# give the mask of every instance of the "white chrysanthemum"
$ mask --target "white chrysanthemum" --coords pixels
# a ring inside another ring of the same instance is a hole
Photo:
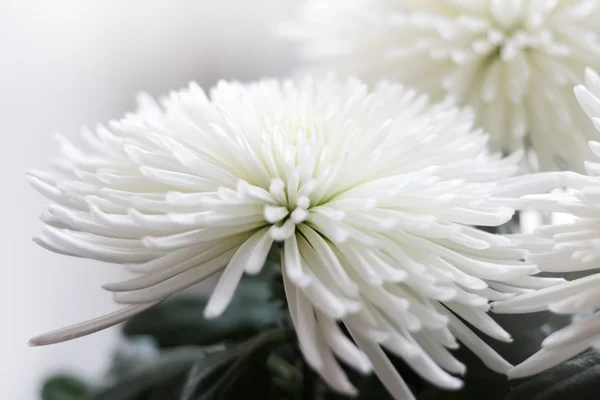
[[[371,83],[383,79],[396,81],[429,93],[437,100],[449,94],[461,105],[470,105],[475,110],[478,124],[491,134],[493,149],[510,152],[522,148],[532,149],[536,156],[529,161],[543,170],[566,169],[583,172],[582,159],[589,154],[586,142],[599,137],[588,120],[583,117],[570,89],[581,82],[585,66],[600,66],[600,0],[308,0],[300,24],[287,28],[284,33],[303,40],[303,57],[319,66],[358,75]]]
[[[465,367],[447,350],[457,347],[457,338],[474,351],[493,370],[506,372],[510,366],[469,329],[456,314],[493,338],[508,341],[510,336],[487,315],[489,300],[501,300],[525,288],[545,287],[557,281],[529,277],[537,267],[521,260],[525,254],[511,238],[488,234],[469,225],[495,226],[510,220],[517,201],[510,198],[544,188],[550,182],[544,177],[508,178],[518,171],[517,159],[486,154],[487,136],[473,129],[472,114],[445,104],[429,106],[426,97],[386,83],[371,91],[357,80],[340,81],[330,78],[320,81],[263,81],[251,84],[221,83],[210,92],[210,99],[195,84],[163,100],[164,110],[146,96],[141,97],[141,111],[82,135],[90,149],[87,153],[60,137],[63,159],[56,165],[57,173],[31,172],[31,184],[54,202],[44,216],[45,234],[36,241],[43,246],[60,253],[133,266],[141,275],[127,281],[104,286],[115,293],[116,302],[130,305],[114,314],[32,339],[34,346],[70,339],[110,326],[222,270],[204,314],[214,318],[224,312],[243,274],[258,274],[274,241],[283,243],[282,267],[284,284],[293,323],[306,361],[337,391],[349,393],[355,391],[334,356],[364,373],[373,369],[398,400],[413,397],[385,354],[383,348],[403,358],[421,376],[442,388],[457,389],[462,382],[448,373],[462,373]],[[342,321],[356,343],[344,336],[337,322]]]
[[[541,209],[546,208],[571,214],[576,217],[575,221],[567,224],[543,227],[539,229],[539,234],[547,239],[547,243],[542,245],[538,242],[537,254],[532,254],[529,259],[538,265],[541,270],[551,272],[589,271],[600,267],[600,176],[600,163],[587,162],[586,166],[591,176],[567,174],[562,181],[570,190],[562,194],[539,195],[531,197],[529,204]],[[506,313],[519,313],[539,311],[547,309],[559,314],[571,314],[600,309],[600,273],[592,275],[534,293],[524,295],[494,305],[494,311]],[[600,313],[595,314],[549,336],[543,343],[542,350],[511,371],[510,376],[520,377],[537,373],[560,363],[591,347],[600,349]],[[576,87],[576,93],[583,108],[600,130],[600,77],[589,69],[586,74],[587,88],[583,86]],[[590,146],[593,153],[600,158],[600,143],[591,141]]]

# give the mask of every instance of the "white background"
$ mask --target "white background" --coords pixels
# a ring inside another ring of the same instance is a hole
[[[120,116],[132,107],[134,94],[141,89],[157,95],[196,79],[204,88],[220,78],[248,79],[260,76],[283,75],[292,68],[292,49],[289,44],[277,41],[269,30],[270,25],[288,13],[290,0],[31,0],[0,0],[0,170],[2,183],[0,241],[0,399],[21,400],[38,399],[39,385],[43,377],[54,371],[73,370],[92,377],[102,371],[116,336],[115,329],[67,343],[43,348],[28,348],[26,343],[29,336],[95,316],[113,309],[109,295],[101,291],[99,284],[117,279],[122,272],[117,266],[61,257],[39,248],[30,240],[41,228],[37,219],[45,202],[25,181],[24,172],[31,168],[43,168],[48,157],[57,154],[51,134],[54,129],[74,138],[82,125],[90,125]]]

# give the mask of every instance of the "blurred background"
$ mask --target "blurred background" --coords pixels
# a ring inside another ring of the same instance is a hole
[[[42,168],[49,157],[58,154],[51,132],[59,131],[69,137],[75,137],[82,126],[117,118],[133,108],[135,92],[143,90],[155,95],[184,86],[193,79],[207,89],[220,78],[245,80],[265,76],[281,76],[292,70],[294,49],[288,44],[277,40],[272,33],[272,24],[288,15],[295,0],[85,0],[1,0],[0,5],[0,111],[3,142],[0,148],[1,179],[3,183],[1,240],[0,339],[0,399],[31,400],[39,398],[39,387],[44,377],[53,372],[69,371],[93,377],[103,371],[117,339],[115,329],[70,342],[42,348],[29,348],[25,343],[33,335],[87,319],[115,309],[108,294],[100,290],[100,284],[116,280],[123,272],[116,266],[59,256],[39,248],[31,239],[42,228],[37,218],[46,201],[25,183],[24,172],[31,168]]]

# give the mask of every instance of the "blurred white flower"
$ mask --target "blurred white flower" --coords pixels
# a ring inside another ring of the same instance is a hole
[[[587,141],[600,137],[580,111],[571,90],[574,85],[581,83],[585,66],[600,66],[600,0],[307,0],[299,23],[283,28],[284,34],[299,39],[303,44],[302,57],[316,66],[357,75],[371,83],[385,79],[399,82],[426,92],[438,100],[448,95],[462,105],[470,105],[475,111],[478,124],[491,134],[493,150],[509,152],[526,147],[530,156],[528,166],[544,170],[567,169],[583,172],[582,159],[589,155]]]
[[[556,272],[590,271],[597,269],[600,261],[600,176],[600,163],[585,162],[590,176],[583,176],[572,173],[565,175],[561,182],[571,190],[561,194],[526,196],[525,201],[536,208],[572,214],[576,219],[572,223],[543,227],[539,229],[539,234],[546,239],[546,244],[537,242],[529,259],[543,271]],[[600,308],[600,274],[593,274],[585,277],[534,293],[526,294],[494,305],[494,311],[504,313],[521,313],[548,310],[561,314],[571,314],[589,311]],[[510,371],[509,376],[520,377],[534,374],[556,365],[591,347],[600,349],[600,313],[595,313],[549,336],[543,343],[542,349],[530,358]],[[586,86],[578,86],[575,91],[582,107],[600,130],[600,77],[589,69],[586,73]],[[590,146],[593,153],[600,158],[600,143],[591,142]]]
[[[476,353],[493,370],[505,372],[510,366],[474,334],[456,315],[495,339],[509,341],[511,337],[488,316],[488,300],[502,300],[523,289],[550,286],[558,280],[529,277],[537,267],[521,260],[526,254],[512,238],[490,234],[469,225],[496,226],[510,220],[522,194],[540,192],[554,182],[545,175],[511,178],[518,170],[518,158],[486,154],[487,135],[473,128],[472,113],[445,104],[429,105],[426,97],[392,84],[382,84],[373,90],[356,80],[338,81],[332,77],[322,80],[218,84],[208,96],[196,85],[170,95],[158,105],[146,95],[140,98],[141,111],[82,135],[90,149],[88,153],[59,136],[63,157],[55,166],[57,172],[31,172],[31,184],[54,202],[43,217],[46,231],[36,242],[58,253],[129,265],[142,275],[124,282],[105,285],[126,308],[113,314],[34,338],[32,345],[44,345],[88,334],[116,323],[222,270],[205,311],[206,318],[218,317],[228,305],[243,274],[258,274],[274,242],[281,242],[283,279],[291,316],[305,360],[336,390],[351,394],[355,390],[334,357],[365,373],[373,369],[396,399],[409,399],[413,396],[384,353],[383,348],[403,358],[419,375],[442,388],[459,389],[461,381],[448,373],[463,373],[465,367],[447,350],[458,347],[457,338]],[[356,343],[346,338],[337,322],[341,320]]]

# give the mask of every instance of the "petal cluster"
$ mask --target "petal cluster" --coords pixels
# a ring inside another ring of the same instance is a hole
[[[572,314],[597,310],[600,306],[600,275],[594,272],[600,265],[600,176],[600,163],[585,162],[589,175],[566,174],[560,180],[563,185],[570,189],[566,192],[558,194],[527,196],[525,202],[540,209],[546,209],[570,214],[575,218],[572,223],[542,227],[538,233],[544,239],[545,243],[538,241],[529,259],[538,265],[541,270],[549,272],[589,271],[588,276],[560,285],[520,296],[494,305],[494,311],[504,313],[521,313],[548,310],[561,314]],[[600,313],[593,314],[549,336],[543,343],[542,350],[511,371],[510,376],[520,377],[537,373],[560,363],[591,347],[600,349]],[[600,131],[600,77],[589,69],[586,74],[586,86],[579,86],[575,90],[582,107]],[[591,142],[590,147],[595,156],[600,157],[600,143]]]
[[[400,82],[428,93],[437,100],[449,95],[460,104],[471,106],[475,111],[478,124],[491,134],[493,150],[510,152],[523,148],[530,149],[529,166],[543,170],[568,169],[583,172],[582,159],[589,155],[586,142],[600,137],[582,114],[572,93],[571,87],[581,83],[585,66],[600,67],[600,2],[596,0],[374,0],[370,1],[310,0],[305,7],[301,22],[284,30],[285,34],[302,40],[304,57],[316,65],[355,74],[371,82],[387,79]]]
[[[526,252],[514,238],[490,234],[472,226],[497,226],[510,220],[522,194],[542,192],[555,182],[543,176],[511,177],[519,170],[518,158],[487,153],[488,136],[474,127],[472,112],[453,107],[450,103],[429,104],[427,97],[393,84],[382,84],[372,89],[357,80],[328,77],[321,80],[284,81],[266,80],[248,84],[220,82],[207,96],[196,84],[165,97],[160,103],[141,95],[139,111],[82,134],[84,146],[78,146],[59,136],[62,155],[50,171],[32,171],[29,176],[32,185],[52,201],[43,216],[45,230],[36,242],[58,253],[126,265],[139,274],[126,281],[104,285],[125,308],[113,314],[34,338],[31,343],[37,346],[70,339],[108,327],[218,272],[223,272],[204,311],[207,318],[217,317],[226,309],[243,274],[259,274],[272,245],[282,246],[282,276],[290,312],[305,359],[334,389],[351,395],[355,390],[337,360],[367,374],[373,369],[396,399],[411,399],[412,395],[383,349],[404,359],[420,376],[441,387],[457,390],[462,382],[451,374],[463,374],[465,366],[449,352],[461,342],[475,352],[492,370],[506,372],[510,366],[468,327],[463,320],[495,339],[509,341],[511,337],[487,315],[489,301],[508,299],[514,294],[555,284],[557,280],[530,277],[539,270],[525,259]]]

